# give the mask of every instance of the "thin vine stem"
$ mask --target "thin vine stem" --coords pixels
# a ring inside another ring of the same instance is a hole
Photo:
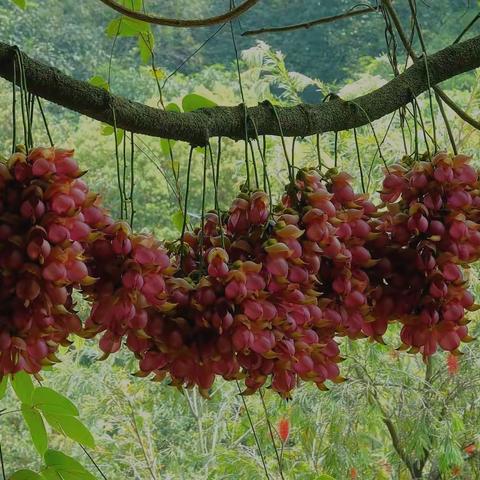
[[[36,97],[40,113],[41,114],[44,125],[49,142],[52,148],[54,145],[53,139],[51,135],[46,117],[44,111],[40,98],[38,96]]]
[[[263,393],[261,389],[259,389],[259,393],[261,400],[261,401],[265,415],[270,436],[275,453],[279,469],[279,472],[282,480],[284,480],[283,470],[282,465],[281,458],[279,455],[274,436],[272,427],[265,402]]]
[[[106,476],[95,461],[91,455],[83,445],[79,443],[80,446],[84,453],[86,454],[90,461],[96,469],[100,474],[104,480],[108,480]]]
[[[357,131],[356,129],[353,129],[354,135],[355,145],[357,156],[358,165],[359,169],[361,182],[362,190],[363,193],[366,193],[365,183],[364,180],[363,169],[362,165],[360,152],[358,140]]]
[[[185,196],[184,213],[182,228],[180,240],[183,246],[184,237],[185,233],[188,216],[188,205],[190,185],[190,180],[192,160],[194,148],[191,146],[189,155],[187,171],[186,188]],[[181,258],[183,259],[183,247],[182,252]]]
[[[267,480],[270,480],[270,478],[263,453],[261,447],[250,413],[245,399],[241,392],[241,388],[239,384],[238,380],[236,380],[237,387],[243,403],[248,419],[256,444],[258,450],[260,455],[263,467]]]
[[[1,468],[2,472],[3,480],[7,480],[5,469],[3,454],[1,443],[0,441],[0,458]]]

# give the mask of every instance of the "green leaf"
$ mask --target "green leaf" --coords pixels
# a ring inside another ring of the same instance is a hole
[[[107,35],[112,38],[117,36],[129,37],[133,37],[137,36],[141,33],[145,33],[150,31],[150,26],[148,23],[144,22],[134,19],[126,17],[120,17],[111,21],[108,25],[106,31]]]
[[[79,412],[77,408],[69,399],[57,392],[47,387],[39,387],[34,390],[32,397],[33,406],[45,413],[65,415],[78,416]]]
[[[23,417],[27,425],[31,435],[33,444],[39,453],[43,455],[47,449],[48,445],[48,439],[47,434],[43,420],[41,415],[38,410],[26,404],[22,404],[21,409]]]
[[[101,133],[104,136],[114,135],[113,134],[115,130],[113,126],[106,124],[102,124],[102,128]],[[123,139],[124,133],[123,129],[117,128],[116,139],[117,146],[121,143]]]
[[[165,108],[166,112],[167,111],[181,112],[181,110],[179,106],[175,103],[171,102],[173,103],[169,103]]]
[[[182,211],[178,210],[177,212],[172,215],[172,222],[174,226],[177,230],[181,232],[183,227],[184,222],[184,218],[185,218]]]
[[[12,0],[19,8],[24,9],[26,8],[26,0]]]
[[[89,81],[90,84],[97,87],[102,88],[107,91],[109,91],[109,85],[108,81],[101,76],[97,75],[97,76],[92,77]]]
[[[11,382],[14,390],[18,398],[21,402],[31,406],[31,400],[34,389],[33,383],[30,376],[25,372],[22,371],[15,374],[13,377]]]
[[[182,103],[183,111],[188,112],[193,111],[202,108],[211,108],[216,106],[216,103],[200,95],[196,94],[188,94],[183,98]]]
[[[138,35],[138,45],[140,52],[140,56],[143,63],[148,63],[151,59],[154,46],[154,37],[151,31],[147,31]]]
[[[48,478],[59,478],[51,475],[51,471],[60,473],[64,480],[96,480],[96,478],[89,472],[77,461],[61,452],[48,449],[44,456],[44,458],[47,468],[43,473]]]
[[[8,376],[6,375],[4,375],[0,383],[0,400],[3,399],[6,393],[7,388],[8,384]]]
[[[160,145],[162,152],[165,156],[169,156],[170,154],[170,149],[173,149],[173,147],[176,142],[173,140],[164,139],[160,139]]]
[[[44,413],[45,418],[50,425],[58,432],[62,433],[73,440],[83,445],[91,448],[95,448],[95,442],[93,436],[84,424],[79,420],[73,416]]]
[[[122,0],[122,2],[123,6],[131,10],[136,11],[140,11],[142,8],[143,4],[143,0]]]
[[[12,474],[9,478],[9,480],[42,480],[42,477],[37,473],[31,470],[26,469],[22,469]]]
[[[321,474],[318,478],[318,480],[335,480],[334,478],[327,474]]]

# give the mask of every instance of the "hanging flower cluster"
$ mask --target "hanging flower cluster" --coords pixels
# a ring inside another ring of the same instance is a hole
[[[385,207],[381,215],[374,223],[380,236],[370,244],[372,254],[381,260],[374,269],[372,282],[377,286],[372,296],[380,306],[377,313],[385,320],[398,320],[403,324],[401,339],[405,348],[410,348],[412,352],[421,351],[425,356],[432,355],[439,346],[446,351],[455,351],[462,341],[469,341],[465,311],[474,308],[473,295],[468,291],[464,268],[480,257],[479,209],[480,205],[478,175],[474,168],[468,164],[469,158],[463,155],[451,156],[445,153],[439,153],[430,161],[417,162],[411,169],[401,165],[393,166],[385,177],[381,194]]]
[[[0,164],[0,375],[24,370],[30,373],[36,373],[46,364],[56,360],[54,354],[59,344],[66,344],[68,335],[81,331],[81,323],[75,312],[72,297],[72,288],[92,283],[85,261],[84,250],[91,237],[91,229],[85,221],[83,212],[92,202],[94,197],[80,178],[81,172],[70,151],[50,148],[39,148],[31,151],[28,156],[20,152],[13,155],[7,165]]]
[[[302,169],[287,187],[280,203],[272,212],[265,191],[240,193],[227,213],[206,212],[200,228],[185,232],[181,243],[164,246],[151,236],[134,234],[126,223],[114,221],[80,178],[81,174],[69,151],[36,148],[27,155],[16,153],[0,171],[0,282],[0,374],[18,371],[38,372],[43,364],[53,361],[57,345],[66,343],[70,332],[90,337],[100,335],[99,346],[106,356],[119,350],[123,340],[139,361],[139,376],[153,375],[158,381],[168,375],[173,385],[196,385],[206,394],[218,375],[227,380],[244,380],[247,393],[252,393],[267,383],[283,396],[288,396],[299,380],[312,381],[323,390],[325,380],[342,381],[337,364],[342,360],[335,337],[370,338],[380,341],[391,321],[401,321],[403,346],[428,357],[439,347],[456,353],[461,341],[469,341],[464,310],[475,308],[472,295],[468,291],[463,267],[480,257],[480,199],[477,174],[465,156],[438,154],[429,162],[394,166],[386,173],[381,194],[382,204],[377,207],[365,195],[354,192],[349,175],[331,170],[324,177],[314,170]],[[71,289],[79,288],[92,305],[90,316],[82,327],[75,312]]]

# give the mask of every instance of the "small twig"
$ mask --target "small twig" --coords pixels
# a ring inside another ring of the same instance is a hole
[[[290,31],[301,29],[308,29],[314,26],[330,23],[340,20],[369,13],[378,11],[378,9],[374,7],[367,7],[356,11],[354,6],[346,12],[336,15],[321,18],[302,23],[276,27],[267,27],[259,29],[246,31],[242,33],[242,36],[249,36],[267,33],[274,33]]]
[[[480,13],[477,13],[477,14],[465,28],[455,40],[453,43],[454,44],[458,43],[468,31],[476,22],[479,18],[480,20]]]
[[[480,130],[480,122],[476,120],[463,110],[449,97],[439,88],[434,88],[436,92],[445,103],[448,106],[463,120],[478,130]]]

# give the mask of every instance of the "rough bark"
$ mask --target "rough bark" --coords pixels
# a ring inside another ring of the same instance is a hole
[[[119,97],[99,88],[65,75],[57,69],[43,64],[22,54],[27,88],[33,94],[94,119],[113,125],[115,117],[117,127],[137,133],[189,142],[194,146],[205,145],[210,137],[228,137],[236,140],[245,138],[244,106],[228,107],[221,106],[185,113],[167,112]],[[359,127],[384,116],[407,104],[429,88],[425,62],[418,62],[382,87],[353,101],[344,101],[338,98],[319,104],[301,104],[291,107],[276,107],[279,123],[271,105],[265,102],[248,109],[249,124],[248,135],[253,138],[255,131],[251,122],[255,122],[258,134],[294,136],[302,137],[329,131],[339,131]],[[455,76],[480,67],[480,35],[468,40],[448,47],[428,57],[427,61],[431,86],[437,84]],[[0,76],[10,81],[14,79],[14,65],[17,65],[17,83],[20,77],[16,59],[18,48],[0,42]]]

